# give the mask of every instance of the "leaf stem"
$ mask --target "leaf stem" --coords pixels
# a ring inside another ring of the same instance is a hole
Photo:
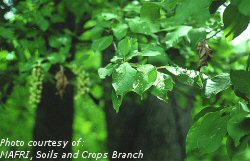
[[[158,69],[166,69],[167,66],[158,66],[160,67],[155,67]]]

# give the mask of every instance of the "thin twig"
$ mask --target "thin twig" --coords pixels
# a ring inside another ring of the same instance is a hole
[[[229,5],[224,3],[223,6],[225,7],[229,7],[227,6]]]
[[[215,36],[223,30],[223,28],[219,30],[211,36],[205,39],[205,40],[209,40]]]

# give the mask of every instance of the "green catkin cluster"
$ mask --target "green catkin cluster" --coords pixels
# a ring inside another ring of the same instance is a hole
[[[81,67],[73,66],[72,70],[76,78],[76,96],[75,94],[76,99],[77,99],[82,96],[88,93],[89,93],[90,89],[90,81],[89,74]]]
[[[30,95],[29,102],[32,107],[36,107],[40,102],[41,99],[43,86],[44,72],[42,67],[41,64],[38,64],[37,66],[32,69],[32,72],[30,78],[29,85],[29,89]]]

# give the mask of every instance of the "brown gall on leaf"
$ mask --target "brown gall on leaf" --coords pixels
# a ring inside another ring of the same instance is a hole
[[[209,61],[213,58],[212,51],[212,50],[207,41],[204,40],[204,41],[199,42],[198,47],[197,45],[197,49],[199,53],[199,63],[198,70],[200,70],[202,66],[207,66]]]

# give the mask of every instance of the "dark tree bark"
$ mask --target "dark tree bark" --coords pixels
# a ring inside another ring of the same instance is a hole
[[[57,89],[55,84],[50,83],[46,83],[44,86],[41,103],[39,105],[37,109],[36,118],[36,122],[34,132],[34,140],[41,141],[51,140],[56,141],[67,141],[72,142],[73,130],[73,118],[74,114],[73,101],[73,87],[69,85],[63,97],[59,96]],[[43,147],[34,147],[34,157],[39,150],[45,153],[51,152],[54,149],[54,153],[58,153],[58,159],[33,159],[36,160],[44,160],[48,161],[57,160],[64,161],[59,157],[64,153],[68,153],[72,151],[71,144],[67,144],[66,148],[58,147],[51,147],[47,146]],[[71,160],[70,158],[66,160]]]
[[[113,154],[113,151],[124,152],[139,152],[140,149],[144,154],[142,161],[184,161],[185,157],[185,140],[187,132],[191,122],[191,108],[193,104],[191,97],[189,103],[185,109],[181,109],[176,103],[176,101],[171,95],[168,103],[159,100],[153,96],[149,96],[149,97],[146,101],[139,104],[137,102],[130,100],[124,102],[119,113],[117,115],[114,111],[112,107],[112,103],[108,100],[105,108],[106,112],[107,123],[108,131],[108,144],[109,154]],[[110,158],[111,161],[120,160]],[[127,97],[135,98],[136,97],[131,95]]]

